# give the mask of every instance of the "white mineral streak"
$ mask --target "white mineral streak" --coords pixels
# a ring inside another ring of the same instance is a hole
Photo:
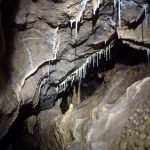
[[[22,39],[23,45],[27,53],[29,60],[28,60],[30,65],[29,68],[32,69],[33,68],[33,64],[31,50],[28,48],[27,47],[24,40],[24,36],[23,36],[22,32],[19,32]]]
[[[111,19],[113,18],[109,17],[111,26],[115,26],[117,24]]]
[[[74,81],[80,81],[84,78],[86,77],[87,72],[87,68],[90,68],[92,63],[92,67],[95,67],[95,63],[98,65],[96,65],[98,68],[99,64],[99,60],[101,60],[103,54],[104,56],[105,54],[106,60],[106,61],[111,58],[110,54],[110,50],[113,45],[112,46],[111,42],[105,50],[103,49],[93,54],[86,58],[86,59],[85,63],[81,64],[83,65],[81,66],[76,70],[61,83],[59,84],[58,89],[59,93],[66,90],[66,88],[68,85],[68,81],[71,81],[72,84]]]

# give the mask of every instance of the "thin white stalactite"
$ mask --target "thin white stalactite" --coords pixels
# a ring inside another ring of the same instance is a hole
[[[77,15],[75,21],[75,25],[76,23],[75,28],[75,40],[77,40],[78,32],[78,24],[80,21],[84,11],[86,7],[87,1],[89,0],[83,0],[81,3],[81,7],[78,14]]]
[[[85,11],[85,10],[88,0],[82,0],[80,8],[79,13],[77,14],[75,19],[70,20],[71,27],[72,29],[72,25],[74,21],[75,23],[75,40],[77,40],[78,34],[78,25],[80,21],[84,11]],[[92,0],[93,15],[95,15],[96,11],[99,7],[99,6],[102,1],[103,0]]]
[[[54,34],[53,45],[52,51],[53,55],[53,59],[52,60],[58,59],[57,58],[58,54],[60,45],[60,36],[58,34],[58,26],[55,30]]]
[[[96,53],[97,61],[97,68],[99,64],[99,55],[100,54]]]
[[[148,23],[147,14],[147,10],[148,4],[144,4],[143,8],[144,7],[145,20],[145,26],[147,29]]]
[[[96,13],[96,11],[98,7],[98,1],[96,0],[92,0],[93,10],[93,15],[97,14]]]
[[[120,28],[121,26],[121,0],[118,0],[118,24]]]
[[[105,52],[106,58],[106,62],[108,59],[108,47],[106,47]]]
[[[109,44],[106,51],[106,48],[105,50],[103,49],[98,52],[95,53],[86,58],[86,59],[85,63],[81,64],[83,65],[81,66],[70,75],[72,77],[68,79],[67,77],[62,83],[59,84],[58,90],[59,88],[59,93],[66,90],[67,86],[68,86],[67,82],[70,81],[71,81],[72,85],[74,81],[80,81],[84,78],[86,77],[87,72],[86,68],[87,70],[87,66],[89,69],[91,65],[91,62],[93,67],[95,66],[95,63],[97,63],[97,68],[99,64],[99,60],[102,59],[102,54],[106,56],[105,57],[107,56],[107,60],[109,55],[109,59],[111,57],[110,54],[110,50],[112,46],[112,44]],[[65,85],[64,83],[65,81]]]
[[[96,13],[97,8],[98,10],[100,3],[103,1],[101,0],[92,0],[92,2],[93,14],[94,16]]]
[[[150,60],[150,49],[145,50],[147,51],[147,57],[149,63]]]
[[[111,48],[110,43],[108,47],[109,55],[109,59],[111,59]]]
[[[117,1],[118,0],[114,0],[114,9],[116,7]]]

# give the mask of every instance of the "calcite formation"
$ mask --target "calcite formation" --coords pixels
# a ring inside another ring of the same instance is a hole
[[[25,124],[28,134],[32,134],[32,139],[36,139],[36,149],[39,142],[42,146],[39,149],[70,150],[88,149],[97,150],[104,149],[108,150],[145,148],[145,150],[149,149],[149,117],[149,98],[150,72],[149,68],[150,42],[150,12],[149,1],[139,0],[73,0],[19,0],[14,2],[11,0],[8,2],[2,0],[1,5],[2,24],[0,28],[1,47],[0,60],[3,67],[0,68],[1,72],[0,84],[2,88],[0,96],[0,103],[1,121],[0,125],[1,133],[0,139],[5,135],[12,124],[17,117],[20,109],[24,106],[31,105],[37,112],[25,120]],[[61,115],[60,106],[67,108],[69,107],[68,111]],[[6,80],[6,67],[8,71],[9,78]],[[6,15],[8,9],[12,18]],[[45,133],[48,128],[52,135]],[[132,137],[137,137],[137,139],[129,140]],[[137,109],[143,110],[138,114]],[[142,118],[144,127],[141,126]],[[7,126],[6,130],[3,126]],[[51,116],[52,120],[48,117]],[[132,115],[134,119],[131,119]]]

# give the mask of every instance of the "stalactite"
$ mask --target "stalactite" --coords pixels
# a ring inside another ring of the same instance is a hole
[[[111,48],[110,43],[108,47],[109,55],[109,59],[111,59]]]
[[[58,26],[55,30],[54,34],[53,45],[52,51],[53,53],[53,60],[57,59],[58,54],[59,50],[60,42],[60,36],[58,34]]]
[[[108,47],[107,46],[105,50],[106,62],[108,59]]]
[[[94,55],[92,55],[93,66],[94,68],[95,60]]]
[[[96,0],[92,0],[93,10],[93,15],[97,14],[96,13],[96,11],[98,7],[98,1]]]
[[[120,28],[121,26],[121,0],[118,0],[118,24]]]
[[[105,58],[106,56],[106,60],[107,60],[111,58],[111,55],[110,50],[113,45],[112,44],[111,42],[105,50],[103,49],[98,52],[95,53],[86,58],[86,59],[85,63],[81,64],[83,65],[81,66],[70,75],[71,77],[70,76],[69,81],[70,79],[72,84],[74,80],[77,81],[81,82],[82,79],[86,77],[87,71],[86,69],[91,67],[91,63],[92,63],[92,67],[95,67],[95,62],[96,64],[97,68],[99,64],[99,60],[102,58],[102,54],[103,54]],[[68,78],[65,80],[60,84],[59,85],[58,90],[59,88],[59,92],[65,91],[66,87],[67,89],[68,83],[67,85],[68,79]]]
[[[78,34],[78,25],[80,21],[84,11],[85,11],[85,10],[88,0],[82,0],[80,8],[79,13],[77,14],[75,19],[70,20],[71,27],[72,29],[72,25],[74,21],[75,23],[75,40],[77,40]],[[102,1],[103,0],[92,0],[93,15],[97,14],[96,13],[96,11],[99,7],[99,6]]]
[[[147,55],[148,61],[149,63],[150,57],[149,59],[150,53],[150,49],[145,50],[147,51]]]
[[[77,40],[78,32],[78,24],[80,21],[84,11],[86,7],[86,5],[88,1],[89,0],[84,0],[81,2],[81,6],[79,12],[76,17],[75,22],[75,40]]]
[[[103,0],[92,0],[93,13],[94,16],[96,13],[97,8],[98,9],[100,4],[102,1]]]
[[[77,33],[78,35],[78,21],[76,21],[75,24],[75,40],[77,40],[77,35],[78,37]]]
[[[148,5],[146,4],[145,3],[143,7],[144,7],[145,20],[145,26],[147,29],[148,22],[147,15],[147,11]]]
[[[73,23],[76,21],[73,19],[70,20],[70,24],[71,30],[73,27]]]
[[[99,64],[99,55],[100,54],[96,53],[97,61],[97,68]]]
[[[118,0],[114,0],[114,9],[116,7],[117,1]]]

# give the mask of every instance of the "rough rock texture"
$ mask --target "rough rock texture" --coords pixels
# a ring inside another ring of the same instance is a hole
[[[15,93],[12,88],[11,84],[9,82],[6,77],[6,73],[3,67],[4,67],[3,61],[5,52],[5,41],[4,30],[2,24],[1,15],[1,11],[0,14],[0,140],[5,135],[12,124],[18,115],[19,107],[19,105],[16,94]],[[0,2],[1,4],[1,0]]]
[[[27,134],[24,136],[22,141],[31,139],[30,140],[30,142],[27,142],[28,146],[29,144],[31,148],[32,146],[32,149],[41,149],[45,150],[50,149],[55,149],[53,150],[61,149],[59,145],[57,143],[54,132],[54,125],[55,117],[57,117],[59,113],[60,114],[61,114],[60,110],[61,109],[57,107],[59,106],[54,106],[52,109],[43,111],[37,116],[32,116],[25,120],[25,126],[28,134]],[[21,147],[22,150],[25,145],[23,143]],[[30,138],[29,136],[30,134]],[[32,142],[33,141],[35,142]]]
[[[36,99],[33,103],[33,98],[35,94],[38,87],[37,83],[38,83],[41,76],[46,76],[46,74],[50,74],[50,81],[52,83],[61,83],[62,80],[76,68],[78,68],[85,60],[85,58],[95,51],[99,50],[104,48],[112,42],[117,38],[117,33],[119,38],[123,39],[123,43],[127,38],[127,42],[130,46],[134,45],[132,43],[137,42],[134,47],[140,45],[140,49],[149,49],[149,33],[150,25],[148,21],[147,28],[141,29],[140,25],[144,18],[144,11],[142,2],[137,1],[137,3],[131,2],[123,1],[123,6],[121,16],[122,20],[122,27],[120,28],[111,25],[107,17],[112,17],[115,23],[117,13],[116,10],[113,13],[113,3],[110,4],[110,1],[105,1],[100,8],[99,13],[92,17],[92,12],[91,3],[89,2],[85,11],[84,17],[81,21],[80,29],[77,40],[74,39],[75,35],[74,36],[75,31],[74,30],[75,25],[73,22],[73,28],[71,29],[69,20],[76,17],[78,8],[79,8],[80,4],[78,1],[64,1],[58,2],[53,1],[39,0],[35,2],[28,0],[20,0],[18,3],[18,8],[16,16],[14,21],[16,25],[23,27],[19,30],[10,29],[10,34],[14,35],[13,43],[14,45],[14,51],[11,57],[12,72],[11,73],[12,85],[17,95],[19,100],[23,104],[31,102],[35,105],[38,103]],[[49,61],[53,58],[52,50],[53,46],[56,27],[59,27],[60,41],[60,50],[58,54],[58,61],[54,62],[55,65],[49,65]],[[140,22],[138,21],[139,17],[142,21]],[[133,26],[130,27],[130,21]],[[48,86],[46,82],[44,87]],[[149,20],[149,16],[147,16],[147,20]],[[49,80],[45,77],[45,81]],[[139,5],[137,10],[137,4]]]
[[[41,149],[65,149],[75,150],[82,149],[91,149],[95,150],[104,149],[109,149],[113,150],[118,149],[128,149],[132,150],[140,148],[149,148],[149,126],[150,128],[149,119],[149,88],[148,88],[150,80],[148,76],[150,75],[150,68],[149,64],[142,64],[135,66],[128,66],[116,64],[114,69],[104,72],[104,82],[97,86],[93,94],[75,108],[71,103],[70,108],[64,115],[60,114],[59,109],[59,101],[51,110],[47,111],[42,111],[37,117],[32,117],[27,119],[25,123],[28,128],[28,134],[31,134],[36,141],[36,143],[40,143]],[[95,80],[90,84],[91,88],[95,85]],[[56,117],[55,121],[54,121],[52,116]],[[136,132],[138,132],[139,136],[136,136]],[[81,95],[84,94],[82,90],[81,91]],[[35,124],[35,118],[38,120]],[[32,127],[36,125],[36,128]],[[141,135],[143,139],[141,141]]]
[[[109,77],[110,82],[107,84],[105,88],[101,88],[96,90],[95,94],[88,99],[75,109],[73,109],[71,105],[69,110],[63,115],[57,117],[55,125],[56,135],[58,141],[61,146],[62,144],[62,149],[68,149],[72,150],[83,149],[90,149],[95,150],[104,149],[108,150],[119,149],[139,149],[137,148],[145,149],[149,149],[149,126],[150,128],[149,119],[149,92],[150,78],[145,78],[137,82],[135,82],[143,71],[140,73],[138,69],[144,65],[130,68],[131,69],[119,68],[117,66],[117,71],[115,72],[115,69],[110,72],[114,72],[113,76]],[[139,134],[136,137],[136,132]],[[141,135],[143,139],[141,141]],[[135,83],[131,85],[134,81]],[[144,119],[146,116],[146,120]],[[70,120],[69,122],[66,120]],[[136,142],[138,143],[136,146]],[[113,82],[113,84],[110,83]]]
[[[133,149],[138,146],[149,150],[149,131],[147,134],[147,126],[149,130],[149,116],[145,124],[145,128],[141,134],[140,127],[141,122],[139,120],[149,114],[149,102],[149,91],[148,86],[150,82],[148,76],[150,75],[149,64],[144,63],[149,59],[150,47],[150,28],[149,1],[139,0],[122,0],[121,9],[121,26],[118,25],[118,12],[117,7],[113,8],[114,1],[106,0],[102,2],[97,10],[95,15],[92,14],[92,2],[88,1],[80,22],[78,22],[78,37],[76,34],[76,23],[70,21],[74,20],[80,11],[81,4],[81,0],[18,0],[14,2],[12,0],[2,1],[2,18],[6,36],[5,40],[2,27],[0,25],[0,37],[6,44],[6,49],[2,41],[2,46],[0,56],[5,59],[1,64],[5,62],[9,70],[9,80],[3,81],[2,86],[0,105],[1,119],[0,126],[1,132],[0,140],[5,134],[8,129],[17,116],[18,110],[23,106],[29,104],[37,108],[38,112],[26,119],[25,123],[27,136],[31,137],[31,141],[27,140],[26,142],[32,144],[32,139],[34,149],[85,149]],[[91,63],[87,70],[87,77],[82,81],[73,81],[76,76],[76,70],[83,67],[92,55]],[[58,116],[60,110],[52,107],[55,103],[57,99],[62,98],[61,106],[68,108],[71,101],[70,98],[73,93],[72,104],[69,110],[63,115]],[[102,50],[103,53],[99,59],[96,54]],[[132,141],[128,138],[129,134],[132,137],[139,136]],[[142,144],[135,144],[142,136]],[[135,116],[137,109],[144,111]],[[135,121],[128,119],[132,114]],[[138,126],[133,122],[139,122]],[[58,51],[55,56],[54,50]],[[60,87],[64,89],[62,93]],[[8,126],[5,130],[3,126]],[[54,120],[56,116],[55,127]],[[78,88],[75,89],[76,83]],[[53,109],[42,111],[50,108]],[[11,14],[12,18],[8,18]],[[122,65],[114,65],[117,63]],[[138,131],[138,135],[134,134]],[[24,140],[29,138],[24,137]],[[110,52],[108,55],[108,48]]]

